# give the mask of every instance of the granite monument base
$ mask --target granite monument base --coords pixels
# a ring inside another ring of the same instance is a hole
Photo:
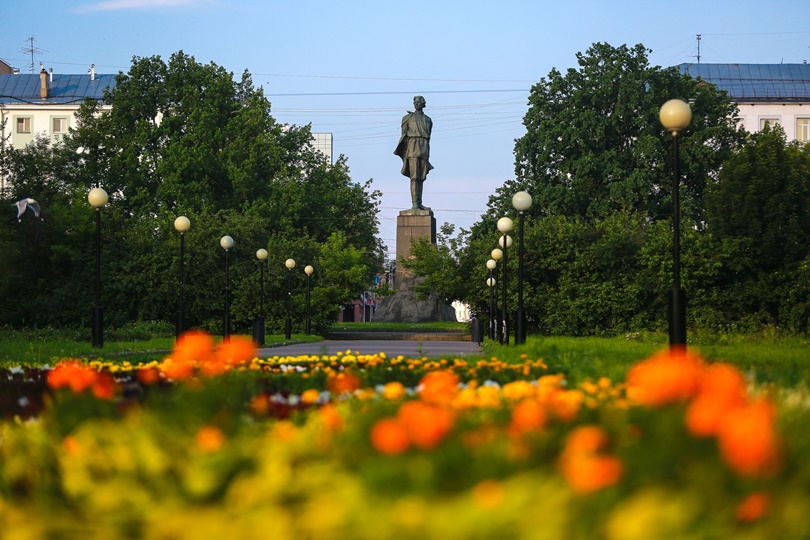
[[[394,283],[397,293],[384,297],[380,302],[374,314],[374,321],[416,323],[438,321],[457,321],[454,308],[445,302],[433,291],[424,301],[418,298],[414,290],[414,285],[417,279],[401,265],[401,260],[410,258],[411,241],[426,236],[434,245],[436,241],[436,222],[432,211],[428,208],[423,210],[419,209],[412,209],[400,211],[397,222],[397,264]]]

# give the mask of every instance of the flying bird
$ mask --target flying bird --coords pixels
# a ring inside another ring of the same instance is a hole
[[[17,208],[18,215],[17,216],[18,222],[21,222],[21,219],[26,210],[26,209],[30,209],[36,217],[40,217],[40,211],[41,211],[39,203],[35,199],[31,198],[25,198],[20,200],[15,203],[13,203]]]

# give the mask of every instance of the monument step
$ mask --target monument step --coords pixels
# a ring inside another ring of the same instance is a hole
[[[391,340],[414,341],[470,341],[471,337],[469,333],[462,331],[411,332],[401,331],[336,331],[330,332],[327,336],[328,339],[337,340]]]

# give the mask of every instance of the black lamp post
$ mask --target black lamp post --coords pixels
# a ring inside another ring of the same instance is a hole
[[[229,293],[229,251],[234,247],[234,241],[232,237],[226,235],[221,238],[220,243],[221,247],[225,250],[225,296],[224,309],[223,332],[223,341],[227,341],[230,334],[230,319],[229,308],[230,304]]]
[[[513,206],[519,213],[518,277],[518,308],[516,313],[515,326],[515,344],[523,344],[526,340],[526,323],[523,299],[524,255],[524,213],[531,207],[532,201],[531,195],[525,191],[520,191],[515,194],[512,199]]]
[[[290,341],[292,332],[292,304],[291,300],[292,296],[292,270],[296,265],[296,261],[290,258],[285,261],[285,265],[288,270],[288,277],[287,282],[288,286],[287,309],[287,315],[285,327],[285,339]]]
[[[662,124],[673,135],[673,226],[673,286],[670,299],[669,337],[671,346],[686,346],[686,299],[685,294],[680,285],[680,203],[679,186],[680,182],[679,163],[679,133],[690,125],[692,114],[689,105],[681,99],[671,99],[662,106],[659,113],[659,117]]]
[[[507,276],[508,248],[510,248],[512,243],[512,239],[507,233],[513,229],[513,223],[511,219],[507,217],[501,217],[497,223],[497,227],[503,236],[498,240],[503,253],[502,282],[503,293],[502,302],[503,338],[500,344],[509,345],[509,324],[507,302],[507,290],[508,280]]]
[[[98,348],[102,348],[104,343],[103,330],[103,310],[100,304],[101,288],[101,267],[100,263],[101,243],[101,235],[100,231],[101,217],[101,209],[108,201],[108,194],[101,187],[96,187],[91,190],[88,195],[88,201],[91,206],[95,208],[96,212],[95,220],[96,224],[95,275],[95,302],[92,315],[92,346]]]
[[[489,304],[489,314],[488,337],[491,341],[495,339],[495,323],[494,319],[495,313],[495,290],[496,282],[494,277],[489,277],[486,282],[489,289],[489,295],[490,299]]]
[[[311,295],[311,276],[314,272],[314,268],[310,265],[307,265],[304,269],[304,271],[307,276],[307,287],[306,304],[307,314],[306,327],[305,331],[306,335],[311,335],[311,305],[310,301]]]
[[[498,263],[493,259],[489,259],[486,264],[487,268],[489,271],[489,277],[487,280],[487,285],[489,289],[489,298],[490,296],[489,311],[488,337],[491,341],[495,339],[495,322],[494,318],[495,314],[495,298],[494,298],[496,282],[493,273]]]
[[[499,343],[503,343],[503,329],[502,320],[498,316],[496,305],[494,318],[495,332],[493,339],[497,339]],[[504,252],[499,248],[494,248],[491,253],[491,257],[496,263],[493,267],[497,272],[497,262],[503,259]],[[497,278],[493,278],[493,283],[497,283]],[[496,293],[495,288],[492,293]]]
[[[180,253],[179,276],[179,304],[178,319],[176,331],[176,337],[179,337],[185,330],[184,297],[184,250],[185,240],[184,242],[185,233],[190,229],[190,220],[185,216],[180,216],[174,220],[174,227],[180,234]]]
[[[264,345],[265,341],[265,322],[264,299],[264,262],[268,256],[268,251],[262,248],[262,249],[257,250],[256,255],[259,263],[260,271],[260,293],[259,297],[260,305],[260,312],[258,317],[253,322],[253,339],[256,344],[260,346]]]

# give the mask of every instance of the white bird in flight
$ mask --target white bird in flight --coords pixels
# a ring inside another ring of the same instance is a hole
[[[21,222],[21,219],[26,210],[26,209],[30,209],[36,217],[40,217],[40,205],[35,199],[31,198],[25,198],[20,200],[12,204],[16,205],[18,213],[17,217],[19,222]]]

